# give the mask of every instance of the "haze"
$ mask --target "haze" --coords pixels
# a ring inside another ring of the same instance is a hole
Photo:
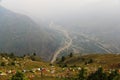
[[[88,20],[92,18],[96,18],[98,20],[102,20],[102,18],[107,19],[113,19],[113,18],[118,20],[118,16],[120,16],[120,0],[3,0],[0,4],[7,8],[15,12],[21,13],[29,16],[37,20],[37,19],[44,20],[44,21],[47,20],[59,21],[60,22],[64,20],[66,21],[69,20],[75,20],[77,21],[81,19],[81,20],[87,18]]]
[[[1,5],[6,8],[4,9],[8,8],[7,12],[11,12],[9,10],[14,11],[9,14],[4,14],[4,15],[3,19],[1,17],[1,21],[5,19],[4,23],[1,22],[1,24],[5,24],[10,28],[6,23],[10,23],[13,22],[13,24],[15,19],[17,22],[17,25],[10,25],[16,27],[20,26],[23,31],[24,31],[24,27],[27,27],[25,33],[27,33],[27,29],[29,32],[30,23],[32,23],[30,20],[26,21],[21,27],[20,21],[22,21],[28,16],[30,17],[38,23],[41,25],[36,26],[38,29],[38,26],[40,27],[40,31],[41,33],[34,34],[38,35],[36,36],[41,35],[41,37],[37,38],[33,36],[31,36],[37,45],[41,40],[43,41],[43,45],[41,49],[44,48],[44,51],[48,51],[46,49],[45,43],[48,46],[50,42],[52,46],[53,43],[54,47],[49,46],[51,51],[52,50],[56,48],[54,55],[51,62],[54,62],[59,55],[66,53],[69,51],[73,51],[75,53],[80,53],[78,52],[85,53],[120,53],[120,35],[119,37],[120,31],[120,0],[2,0]],[[8,16],[12,16],[10,15],[16,13],[12,13],[16,12],[20,14],[24,14],[22,20],[20,17],[17,21],[16,17],[13,16],[9,18]],[[32,24],[32,27],[35,28],[36,24]],[[30,33],[31,31],[36,32],[37,29],[36,30],[31,29]],[[39,51],[38,45],[35,50]],[[6,22],[7,21],[12,21],[10,22]],[[57,48],[55,45],[58,45]],[[29,43],[29,39],[28,37],[28,41]],[[30,45],[30,49],[31,51],[31,47]],[[25,25],[28,24],[27,26]],[[19,32],[19,27],[18,30]],[[43,33],[41,32],[44,31]]]

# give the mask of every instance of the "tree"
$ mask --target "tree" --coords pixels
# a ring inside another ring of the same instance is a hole
[[[10,53],[9,56],[11,58],[15,58],[15,57],[14,53]]]
[[[12,76],[11,80],[28,80],[23,73],[18,71],[15,75]]]
[[[33,53],[33,56],[36,56],[36,53]]]
[[[69,57],[73,57],[73,53],[71,52],[69,56]]]
[[[65,61],[65,57],[63,56],[62,55],[61,61],[64,62]]]

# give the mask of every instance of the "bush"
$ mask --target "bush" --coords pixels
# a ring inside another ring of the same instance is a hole
[[[16,74],[12,76],[11,80],[28,80],[22,72],[17,72]]]
[[[6,65],[5,62],[1,62],[1,66],[5,66]]]
[[[88,64],[93,63],[93,59],[89,59],[88,62]]]
[[[90,74],[87,79],[88,80],[108,80],[107,74],[103,72],[103,69],[101,67],[99,68],[98,69],[95,73]]]
[[[11,65],[15,66],[15,62],[11,62]]]
[[[86,74],[87,74],[85,69],[83,68],[79,71],[78,78],[77,80],[86,80]]]
[[[116,71],[112,71],[110,75],[108,76],[108,80],[116,80],[120,80],[120,74],[119,76],[118,70],[114,70]],[[119,78],[119,79],[118,79],[118,78]]]
[[[63,63],[64,64],[59,64],[59,67],[65,68],[63,67],[68,67],[68,65]]]

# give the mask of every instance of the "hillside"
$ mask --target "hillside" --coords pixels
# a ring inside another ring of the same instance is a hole
[[[36,56],[32,54],[33,55],[27,55],[22,57],[14,56],[12,55],[14,54],[0,53],[0,77],[1,75],[0,80],[9,80],[11,77],[13,75],[18,71],[22,72],[28,79],[29,80],[42,80],[40,79],[49,80],[63,80],[65,77],[67,73],[66,70],[62,71],[64,70],[60,67],[56,66],[56,64],[53,65],[40,59],[40,57]],[[35,59],[35,60],[33,59],[34,57]]]
[[[82,66],[87,67],[91,68],[89,67],[96,68],[100,66],[104,67],[106,69],[119,69],[120,67],[120,54],[89,54],[87,55],[79,56],[81,55],[75,55],[72,57],[67,56],[64,58],[64,62],[63,60],[62,62],[60,58],[55,62],[60,65],[62,64],[63,65],[64,64],[68,66],[79,66],[84,67]]]
[[[28,79],[29,80],[42,80],[40,79],[49,80],[76,80],[77,77],[78,79],[78,74],[81,72],[82,68],[85,69],[87,75],[86,76],[87,79],[88,75],[93,75],[90,73],[93,73],[100,69],[101,66],[103,69],[103,73],[106,73],[108,77],[110,74],[110,72],[112,72],[116,70],[117,68],[119,71],[120,65],[120,55],[112,54],[95,54],[79,56],[78,55],[66,56],[64,59],[64,61],[61,61],[61,59],[59,59],[60,61],[55,64],[51,64],[47,62],[41,61],[43,60],[39,57],[33,54],[31,55],[27,55],[22,57],[14,56],[13,54],[1,53],[0,54],[0,80],[7,80],[11,78],[11,76],[15,75],[16,72],[19,71],[25,75]],[[114,80],[118,80],[120,79],[116,79]],[[104,80],[103,78],[102,80]],[[120,72],[119,73],[120,75]]]
[[[60,35],[56,33],[55,35],[55,31],[50,30],[46,30],[46,29],[42,27],[44,26],[40,26],[33,21],[28,17],[27,16],[15,13],[1,6],[0,7],[0,52],[6,52],[11,53],[11,52],[16,54],[17,55],[29,54],[33,53],[37,53],[37,55],[39,55],[46,60],[50,60],[50,59],[54,52],[56,50],[59,45],[60,41]]]

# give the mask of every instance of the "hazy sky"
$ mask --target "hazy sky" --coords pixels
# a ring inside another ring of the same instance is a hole
[[[69,18],[67,19],[71,18],[69,19],[77,18],[75,19],[79,18],[88,17],[93,17],[95,16],[101,18],[101,16],[103,16],[107,18],[110,17],[115,17],[120,16],[120,0],[2,0],[1,4],[5,7],[19,13],[25,14],[31,16],[33,16],[37,18],[45,19],[49,18],[48,19],[56,18],[58,19],[60,18],[62,19]]]

